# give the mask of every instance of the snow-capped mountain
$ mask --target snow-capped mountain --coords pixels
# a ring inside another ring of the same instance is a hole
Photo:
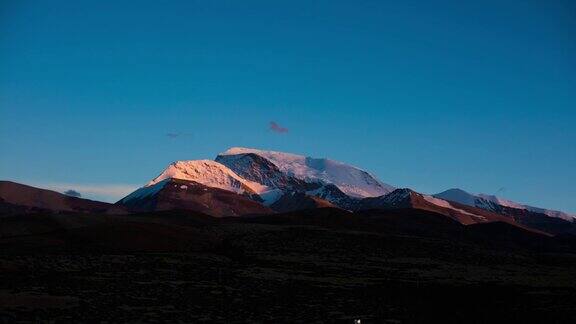
[[[138,200],[145,196],[152,196],[163,187],[163,182],[169,179],[176,179],[196,182],[205,186],[227,190],[250,198],[267,206],[271,206],[282,197],[286,200],[287,194],[298,198],[301,194],[322,199],[342,208],[353,210],[361,198],[385,195],[395,189],[391,186],[381,182],[367,172],[355,167],[339,162],[327,159],[317,159],[294,154],[245,148],[232,148],[218,155],[215,160],[200,160],[178,161],[172,163],[155,178],[146,185],[124,198],[119,203],[128,204],[130,200]]]
[[[178,179],[192,181],[202,184],[209,187],[219,188],[241,194],[246,194],[250,195],[257,194],[267,191],[267,187],[256,182],[244,179],[224,165],[211,160],[190,160],[188,161],[179,161],[171,163],[161,174],[148,183],[145,187],[150,187],[166,179]]]
[[[463,224],[498,221],[515,223],[548,232],[561,233],[567,220],[573,221],[576,216],[520,204],[489,195],[474,195],[459,189],[452,189],[433,196],[425,195],[409,189],[397,189],[380,181],[364,170],[334,160],[313,158],[294,154],[245,148],[232,148],[216,156],[215,160],[195,160],[174,162],[149,183],[121,200],[118,204],[136,210],[190,209],[218,216],[233,216],[271,212],[281,212],[306,208],[333,206],[352,211],[367,209],[417,209],[431,211],[451,218]]]
[[[434,197],[446,200],[460,203],[466,205],[480,208],[499,213],[503,213],[505,209],[512,209],[525,210],[530,212],[542,214],[551,217],[563,219],[569,221],[576,220],[576,215],[570,214],[564,212],[540,208],[518,203],[492,195],[481,194],[475,195],[460,189],[450,189],[441,193],[435,194]]]
[[[218,155],[215,160],[225,165],[231,169],[243,178],[260,184],[266,186],[267,191],[261,192],[260,196],[263,200],[265,205],[271,206],[279,199],[289,194],[291,198],[296,193],[305,193],[306,195],[320,198],[329,201],[342,208],[351,209],[353,204],[359,198],[354,198],[349,196],[340,190],[336,185],[318,180],[314,180],[310,179],[306,180],[300,179],[283,171],[275,164],[266,158],[254,153],[240,153],[242,154]],[[299,194],[294,197],[300,197]]]
[[[496,221],[509,222],[514,222],[510,218],[477,208],[455,202],[451,202],[446,200],[419,193],[407,188],[398,189],[384,196],[362,199],[357,206],[357,210],[374,209],[406,209],[408,208],[425,210],[435,212],[451,218],[463,224],[471,224]]]
[[[282,189],[296,185],[301,186],[303,182],[309,184],[319,183],[336,185],[346,195],[357,198],[374,197],[384,195],[396,189],[388,184],[383,183],[367,172],[358,168],[336,161],[328,159],[320,159],[288,153],[236,147],[219,154],[215,160],[253,181],[261,181],[267,185]],[[256,160],[261,160],[257,163],[259,168],[254,168]],[[262,163],[262,159],[266,160],[266,163]],[[312,190],[317,188],[309,188]]]
[[[272,211],[268,208],[262,205],[263,197],[269,198],[271,190],[266,186],[256,182],[248,180],[238,175],[223,164],[210,160],[190,160],[173,162],[155,178],[148,183],[117,202],[118,205],[122,205],[135,211],[147,211],[177,209],[189,209],[202,212],[214,216],[236,216],[244,214],[254,214]]]
[[[317,184],[312,184],[287,174],[279,169],[273,162],[259,155],[251,153],[238,154],[218,155],[214,160],[226,166],[240,176],[245,179],[256,182],[271,188],[286,190],[295,190],[297,189],[302,191],[317,187]]]

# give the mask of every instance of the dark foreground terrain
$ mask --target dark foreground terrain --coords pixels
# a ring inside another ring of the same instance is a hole
[[[297,213],[249,218],[219,219],[187,212],[170,212],[127,216],[30,214],[0,218],[0,323],[25,322],[247,322],[349,322],[361,318],[363,323],[378,322],[401,323],[488,323],[505,322],[574,323],[576,319],[576,246],[572,237],[555,238],[502,223],[464,226],[440,215],[422,211],[370,211],[354,214],[335,209],[319,209]]]

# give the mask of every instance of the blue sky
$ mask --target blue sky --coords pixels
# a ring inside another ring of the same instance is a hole
[[[0,177],[38,185],[75,189],[90,197],[111,199],[130,188],[147,182],[173,160],[210,158],[234,145],[293,152],[345,161],[368,170],[387,183],[432,194],[456,186],[473,192],[496,193],[517,201],[576,212],[576,4],[570,0],[528,1],[269,1],[7,1],[0,4]],[[268,129],[272,120],[289,132],[279,133]]]

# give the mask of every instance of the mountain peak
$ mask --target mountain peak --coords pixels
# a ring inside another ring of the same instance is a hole
[[[267,187],[258,183],[244,179],[226,166],[218,162],[210,160],[186,160],[184,161],[177,161],[170,164],[162,173],[147,184],[147,186],[152,186],[168,178],[194,181],[210,187],[220,188],[238,193],[244,193],[253,194],[265,191]]]
[[[466,191],[459,188],[452,188],[437,194],[433,195],[433,197],[456,202],[466,205],[471,206],[475,206],[476,196]]]
[[[381,182],[369,173],[359,168],[340,162],[324,158],[315,158],[289,153],[274,151],[267,151],[256,149],[237,147],[233,147],[222,153],[218,156],[216,160],[235,170],[236,156],[240,155],[255,154],[269,161],[273,164],[282,172],[287,175],[306,182],[312,183],[317,182],[334,184],[345,193],[350,196],[359,198],[380,196],[389,193],[396,188]]]

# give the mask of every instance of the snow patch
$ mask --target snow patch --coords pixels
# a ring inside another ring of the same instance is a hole
[[[464,210],[455,207],[445,200],[436,198],[432,196],[424,195],[422,195],[425,200],[435,205],[445,208],[454,210],[466,215],[485,220],[487,219],[484,216],[473,214]]]
[[[283,190],[279,189],[273,189],[268,191],[264,192],[259,195],[263,200],[263,205],[268,206],[269,206],[278,201],[284,193]]]
[[[126,202],[132,200],[138,199],[142,199],[146,197],[151,196],[155,194],[165,187],[164,186],[169,182],[169,179],[165,179],[156,183],[153,185],[141,187],[127,196],[120,200],[120,202]]]
[[[525,206],[512,201],[500,198],[496,196],[492,195],[491,195],[480,194],[476,196],[489,201],[490,201],[502,206],[519,209],[525,209]]]

